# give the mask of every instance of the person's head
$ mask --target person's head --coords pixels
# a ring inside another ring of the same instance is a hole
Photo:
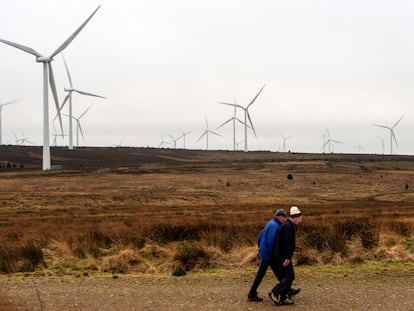
[[[285,210],[283,209],[278,209],[275,213],[274,217],[282,224],[283,223],[287,220],[287,214]]]
[[[302,221],[302,216],[301,212],[297,206],[293,206],[290,208],[289,217],[293,223],[298,224]]]

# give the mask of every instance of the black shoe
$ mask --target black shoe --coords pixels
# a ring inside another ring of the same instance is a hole
[[[278,305],[282,304],[281,295],[279,294],[274,294],[273,292],[269,292],[269,296],[272,301],[277,305]]]
[[[252,296],[248,296],[248,301],[251,302],[262,302],[263,300],[264,299],[260,297],[256,294]]]
[[[300,288],[297,289],[291,288],[287,294],[287,297],[290,298],[291,298],[298,294],[301,290]]]

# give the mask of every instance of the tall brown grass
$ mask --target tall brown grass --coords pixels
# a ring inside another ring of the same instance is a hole
[[[180,268],[187,270],[217,267],[230,267],[255,264],[257,251],[256,241],[263,224],[218,223],[207,221],[202,221],[191,223],[177,221],[155,224],[124,224],[107,222],[94,225],[85,225],[72,230],[63,227],[50,230],[40,229],[36,235],[18,241],[12,231],[3,237],[0,249],[0,273],[8,273],[46,269],[59,271],[94,270],[117,273],[144,272],[165,272]],[[367,260],[392,260],[405,261],[414,259],[413,234],[412,224],[399,220],[383,220],[378,218],[360,217],[348,217],[345,219],[327,218],[305,220],[298,228],[296,260],[298,265],[332,264],[348,262],[361,262]]]

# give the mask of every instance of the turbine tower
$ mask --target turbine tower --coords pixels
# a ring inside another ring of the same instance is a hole
[[[64,88],[64,91],[68,93],[65,98],[60,108],[58,109],[61,111],[68,100],[69,100],[69,149],[73,149],[73,139],[72,120],[72,93],[75,92],[82,95],[91,96],[97,97],[106,99],[105,98],[105,97],[98,95],[86,92],[73,88],[72,80],[71,77],[67,64],[62,54],[63,61],[66,69],[66,70],[70,86],[70,88]]]
[[[245,146],[244,151],[247,152],[248,150],[247,130],[248,127],[251,127],[256,138],[256,135],[254,127],[248,110],[249,108],[255,101],[262,91],[264,89],[265,85],[264,85],[257,94],[252,100],[246,107],[240,106],[242,105],[221,102],[218,103],[232,106],[240,108],[244,111],[244,123],[245,129],[244,148]]]
[[[32,48],[6,40],[0,39],[1,42],[16,48],[33,55],[36,57],[36,62],[43,63],[43,161],[42,166],[43,170],[51,170],[51,165],[49,137],[49,115],[48,92],[48,79],[51,88],[59,118],[60,128],[63,136],[63,128],[58,99],[55,82],[51,63],[54,57],[65,49],[73,40],[85,26],[100,7],[99,5],[95,10],[78,29],[51,54],[49,56],[45,56]]]
[[[18,101],[19,99],[11,101],[10,102],[0,103],[0,145],[4,144],[2,142],[2,112],[3,106],[9,105]]]
[[[398,147],[398,143],[394,132],[394,129],[399,123],[404,116],[405,115],[402,115],[395,124],[391,127],[390,127],[383,125],[374,124],[374,126],[381,127],[389,130],[390,132],[390,154],[393,154],[393,139]]]

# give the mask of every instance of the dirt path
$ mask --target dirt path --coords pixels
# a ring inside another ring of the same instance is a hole
[[[354,310],[414,310],[414,268],[402,269],[404,270],[384,269],[361,273],[357,268],[333,273],[326,271],[311,269],[297,269],[297,281],[295,285],[302,288],[302,292],[295,298],[295,306],[274,306],[266,294],[275,285],[270,271],[259,289],[259,295],[264,296],[264,301],[260,303],[247,302],[246,297],[248,289],[255,274],[254,270],[213,273],[198,273],[182,277],[139,275],[122,275],[116,278],[109,276],[64,277],[48,276],[10,277],[0,276],[0,310],[153,310],[273,310],[277,308],[295,310],[339,310],[343,311]]]

